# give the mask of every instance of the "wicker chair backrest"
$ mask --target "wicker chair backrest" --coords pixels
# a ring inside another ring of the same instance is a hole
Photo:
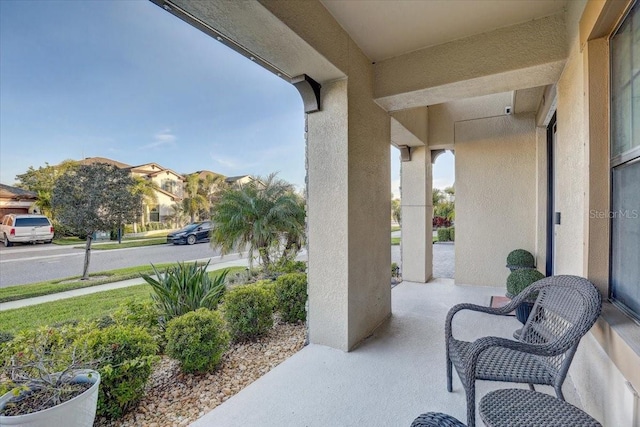
[[[520,340],[528,343],[546,345],[549,352],[547,356],[540,356],[540,360],[555,373],[565,368],[564,362],[570,361],[580,340],[589,330],[600,315],[602,304],[602,300],[599,292],[592,283],[581,277],[565,275],[547,277],[538,281],[522,291],[530,295],[537,293],[537,297],[531,313],[520,334]]]

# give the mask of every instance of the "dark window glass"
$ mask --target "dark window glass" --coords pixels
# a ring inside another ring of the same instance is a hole
[[[160,217],[159,208],[157,205],[151,208],[149,214],[149,222],[158,222],[160,221]]]
[[[640,320],[640,12],[640,2],[637,2],[612,38],[610,46],[611,64],[611,203],[611,298],[634,316]]]
[[[27,217],[23,218],[17,218],[15,223],[16,227],[50,226],[50,223],[47,218],[42,217],[38,217],[32,218]]]

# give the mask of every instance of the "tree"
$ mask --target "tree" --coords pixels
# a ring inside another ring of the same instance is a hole
[[[293,257],[305,242],[305,210],[304,199],[295,193],[291,184],[276,178],[276,174],[271,174],[265,179],[261,178],[237,188],[231,188],[223,190],[213,211],[212,220],[214,225],[211,237],[211,245],[216,248],[220,248],[223,255],[234,250],[241,251],[248,247],[250,263],[257,251],[259,262],[267,271],[274,262],[286,257]]]
[[[211,213],[210,210],[217,202],[218,197],[224,184],[224,178],[222,175],[211,173],[207,173],[203,179],[199,179],[198,188],[198,194],[200,194],[206,199],[207,203],[206,209],[200,209],[199,215],[200,219],[209,218]]]
[[[401,203],[400,199],[395,198],[397,199],[392,199],[391,204],[391,215],[394,220],[399,224],[401,224]]]
[[[145,219],[147,211],[147,207],[157,203],[157,195],[156,191],[158,188],[152,181],[144,178],[140,176],[133,176],[134,184],[132,190],[133,193],[141,196],[142,204],[142,214],[140,217],[142,226],[146,225],[145,224]]]
[[[64,160],[61,164],[53,166],[46,163],[44,167],[40,167],[36,170],[32,165],[28,169],[26,173],[17,175],[15,179],[19,181],[17,185],[20,188],[32,191],[38,193],[38,199],[35,204],[40,208],[41,213],[48,216],[53,220],[56,216],[51,204],[53,191],[55,187],[57,179],[67,171],[76,167],[78,163],[72,160]]]
[[[195,221],[195,217],[200,211],[209,207],[206,197],[199,192],[200,186],[200,180],[198,174],[194,173],[186,176],[186,182],[185,186],[186,196],[183,200],[184,211],[190,216],[192,224]]]
[[[90,260],[90,253],[93,234],[97,231],[111,230],[128,222],[133,222],[141,207],[142,201],[142,195],[133,191],[135,182],[127,170],[120,169],[112,165],[99,163],[90,165],[81,165],[76,168],[70,169],[57,179],[56,186],[53,192],[52,205],[58,216],[60,223],[81,235],[86,235],[85,258],[82,279],[87,280]]]

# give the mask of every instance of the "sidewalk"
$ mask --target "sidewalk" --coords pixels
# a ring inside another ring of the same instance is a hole
[[[145,283],[141,277],[132,279],[84,288],[78,289],[52,294],[36,297],[13,301],[0,303],[0,311],[8,310],[18,308],[64,299],[105,291],[110,290],[128,287]],[[243,258],[208,265],[207,271],[211,271],[231,267],[241,266],[248,267],[248,258]],[[210,258],[190,261],[202,261],[206,262]],[[211,257],[214,258],[221,258],[219,257]]]

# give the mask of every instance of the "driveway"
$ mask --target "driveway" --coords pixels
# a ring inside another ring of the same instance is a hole
[[[435,243],[433,246],[433,278],[454,278],[455,270],[455,245],[452,243]],[[399,245],[393,245],[391,248],[392,262],[394,262],[401,266],[401,253]],[[397,233],[395,237],[400,237],[399,232],[394,232]]]

